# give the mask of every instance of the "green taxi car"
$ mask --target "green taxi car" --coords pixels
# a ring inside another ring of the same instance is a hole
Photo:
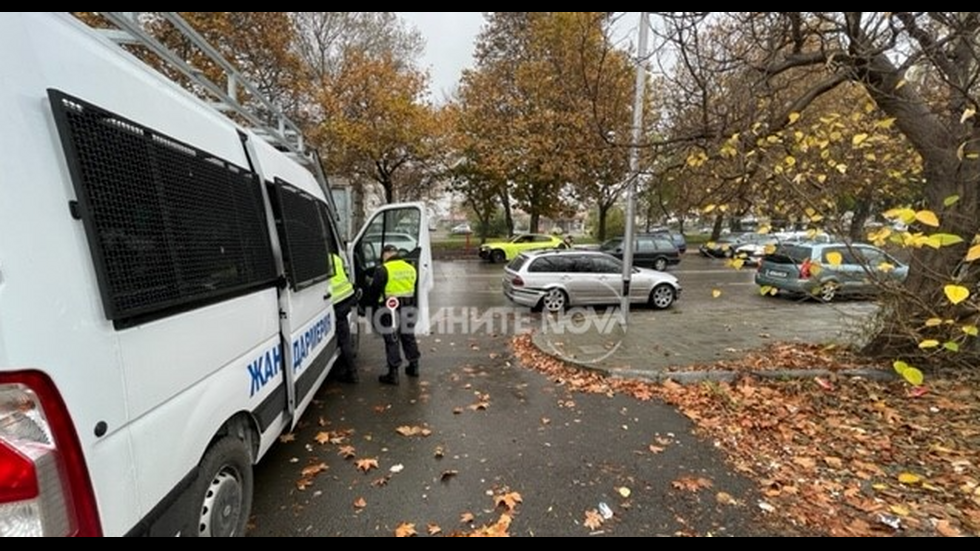
[[[492,242],[482,245],[479,251],[480,258],[491,263],[501,263],[513,260],[522,252],[547,249],[564,249],[568,247],[562,239],[554,236],[541,234],[522,234],[516,236],[508,242]]]

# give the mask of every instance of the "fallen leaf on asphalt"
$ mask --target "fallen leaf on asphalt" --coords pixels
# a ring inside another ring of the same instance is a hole
[[[657,446],[656,446],[652,444],[648,446],[649,451],[654,455],[659,454],[665,451],[665,448]]]
[[[455,407],[452,412],[454,415],[458,415],[463,413],[464,412],[464,408],[460,407]]]
[[[295,434],[291,433],[287,433],[280,436],[279,439],[281,443],[285,443],[294,442],[296,438]]]
[[[456,470],[446,470],[448,471],[444,471],[441,475],[440,480],[444,482],[457,475],[458,475],[458,471]]]
[[[549,418],[544,417],[542,418],[541,419],[541,423],[544,425],[548,425],[551,423],[551,419]]]
[[[300,474],[305,478],[309,478],[313,477],[322,472],[328,470],[329,467],[324,463],[321,463],[305,467]]]
[[[683,477],[672,482],[672,486],[677,489],[692,492],[696,492],[702,489],[712,488],[713,484],[711,480],[701,477]]]
[[[437,524],[429,523],[426,530],[428,535],[433,536],[442,533],[442,529]]]
[[[823,390],[830,392],[834,390],[834,385],[830,382],[817,376],[814,380]]]
[[[500,356],[501,355],[495,352],[493,352],[488,355],[488,356],[490,360],[495,360],[499,358]]]
[[[394,474],[398,474],[404,470],[404,465],[400,464],[397,464],[390,467],[389,471]]]
[[[473,514],[469,512],[461,513],[460,522],[463,524],[470,524],[474,522],[475,518]]]
[[[622,498],[629,498],[631,494],[631,490],[627,487],[621,487],[617,489],[617,491]]]
[[[396,432],[401,435],[406,437],[417,436],[427,437],[431,435],[432,431],[428,428],[417,426],[401,426],[396,428]]]
[[[331,436],[329,432],[321,431],[316,434],[315,439],[320,445],[324,445],[330,443]]]
[[[345,459],[350,459],[356,457],[356,451],[354,447],[350,445],[341,446],[338,450],[338,454]]]
[[[354,501],[353,505],[355,509],[362,509],[366,507],[367,506],[367,502],[366,501],[363,497],[359,497]]]
[[[841,458],[835,457],[825,457],[824,462],[830,467],[834,469],[839,469],[843,468],[843,462]]]
[[[472,411],[485,410],[489,407],[489,403],[487,402],[477,402],[477,403],[469,405],[468,408]]]
[[[328,426],[329,422],[324,418],[319,416],[318,421],[318,426],[323,427]]]
[[[395,537],[402,538],[409,537],[413,537],[417,535],[416,529],[414,524],[410,523],[401,523],[395,530]]]
[[[510,492],[494,496],[494,503],[496,507],[504,506],[509,511],[513,511],[516,507],[516,506],[522,502],[522,496],[517,492]]]
[[[445,453],[444,448],[441,446],[437,446],[434,451],[434,457],[437,459],[441,459],[444,457]]]
[[[723,505],[737,505],[737,501],[729,494],[725,492],[718,492],[716,495],[716,502]]]
[[[583,525],[593,531],[599,529],[602,525],[604,521],[600,513],[595,509],[590,510],[586,511],[585,515],[585,519]]]
[[[388,410],[390,406],[388,405],[378,405],[373,407],[373,411],[378,414],[382,414]]]
[[[375,487],[381,487],[386,486],[390,479],[390,475],[386,475],[382,477],[374,480],[370,484]]]
[[[361,471],[365,473],[373,469],[379,468],[379,464],[377,458],[368,458],[364,459],[359,459],[355,461],[356,468]]]
[[[313,484],[313,480],[309,478],[302,478],[296,481],[296,485],[297,489],[301,491],[305,491],[309,486]]]

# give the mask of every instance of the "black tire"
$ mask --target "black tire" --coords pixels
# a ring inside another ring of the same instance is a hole
[[[651,292],[649,303],[652,308],[660,310],[663,310],[671,307],[676,299],[676,290],[669,284],[663,283],[656,286]]]
[[[654,260],[653,265],[654,270],[663,272],[667,270],[669,264],[668,260],[664,257],[659,257]]]
[[[251,509],[254,487],[254,482],[250,450],[243,441],[228,434],[212,444],[200,462],[198,477],[194,487],[194,503],[197,508],[194,530],[189,535],[201,537],[239,537],[244,536]]]
[[[503,251],[498,249],[491,252],[490,257],[490,262],[494,264],[502,263],[506,261],[506,255]]]

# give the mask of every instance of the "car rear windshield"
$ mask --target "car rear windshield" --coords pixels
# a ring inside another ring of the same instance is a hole
[[[812,248],[798,245],[783,245],[778,247],[775,253],[766,257],[766,261],[781,264],[801,264],[812,257]]]
[[[507,269],[517,272],[527,263],[528,257],[524,255],[519,255],[508,265]]]

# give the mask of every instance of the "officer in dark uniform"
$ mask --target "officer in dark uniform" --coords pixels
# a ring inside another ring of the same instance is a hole
[[[372,316],[377,329],[384,337],[388,373],[379,376],[379,380],[382,384],[395,385],[399,384],[399,369],[402,363],[402,352],[407,363],[406,374],[410,377],[418,377],[420,353],[414,331],[417,318],[416,294],[417,270],[412,264],[400,258],[397,247],[389,244],[384,247],[382,253],[382,263],[376,270],[366,295],[367,303],[377,309]],[[399,300],[399,307],[392,312],[384,303],[393,296]]]

